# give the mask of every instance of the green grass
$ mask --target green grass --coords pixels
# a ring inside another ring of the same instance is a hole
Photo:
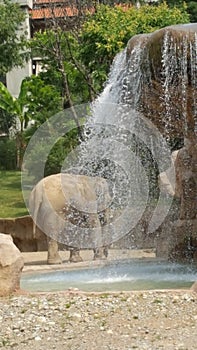
[[[22,192],[21,189],[21,173],[18,171],[0,171],[0,217],[3,218],[12,217],[16,217],[26,215],[28,214],[23,198]]]

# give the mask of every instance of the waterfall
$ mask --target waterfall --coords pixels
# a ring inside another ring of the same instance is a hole
[[[80,145],[80,165],[86,174],[104,176],[112,183],[113,197],[117,207],[127,207],[135,218],[133,222],[125,217],[123,225],[132,228],[138,221],[146,207],[151,190],[157,199],[157,205],[149,224],[150,231],[156,229],[165,217],[171,205],[172,200],[167,195],[168,203],[167,208],[162,208],[162,202],[166,197],[164,193],[157,196],[158,192],[156,177],[159,173],[171,166],[170,156],[171,152],[170,146],[177,133],[179,138],[183,138],[183,134],[187,132],[191,109],[196,119],[196,106],[197,68],[196,33],[191,36],[195,28],[183,25],[169,27],[152,34],[135,36],[128,44],[127,48],[116,56],[112,65],[104,90],[92,105],[90,115],[85,126],[86,140]],[[159,51],[155,51],[154,43],[160,31],[162,40],[158,39]],[[140,215],[136,215],[132,210],[134,202],[136,208],[141,203]],[[175,182],[173,173],[171,181]]]
[[[167,27],[150,34],[135,35],[128,43],[127,47],[115,57],[108,78],[103,91],[91,105],[75,106],[76,112],[80,118],[87,116],[84,128],[85,139],[66,159],[62,171],[103,177],[107,179],[109,183],[112,200],[110,208],[111,212],[111,222],[104,227],[103,243],[108,244],[113,243],[131,232],[144,218],[145,211],[154,202],[153,209],[148,221],[144,225],[144,231],[148,233],[153,232],[163,223],[170,209],[173,198],[159,190],[157,180],[157,175],[171,167],[171,151],[182,146],[184,137],[191,137],[196,138],[197,120],[197,24],[191,24]],[[66,134],[65,119],[72,120],[72,114],[69,109],[51,118],[49,122],[41,126],[29,143],[24,158],[24,163],[27,171],[33,166],[29,160],[38,143],[44,139],[46,143],[41,162],[40,171],[42,179],[45,165],[50,150],[59,137]],[[173,170],[170,181],[174,184],[175,176]],[[29,183],[33,180],[27,177],[23,182]]]

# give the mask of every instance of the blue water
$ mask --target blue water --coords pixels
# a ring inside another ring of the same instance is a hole
[[[108,263],[102,267],[86,268],[74,270],[64,271],[63,270],[44,273],[36,273],[23,276],[21,280],[21,288],[30,291],[59,291],[66,290],[70,288],[78,288],[84,291],[118,291],[158,289],[172,289],[189,288],[197,279],[197,266],[165,262],[161,261],[133,260],[116,261],[112,263]]]

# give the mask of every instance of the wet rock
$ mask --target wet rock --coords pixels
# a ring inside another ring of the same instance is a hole
[[[156,240],[156,256],[158,257],[167,259],[175,261],[197,261],[197,219],[193,220],[180,220],[180,219],[173,222],[166,224],[162,229],[159,235]]]
[[[196,66],[189,51],[192,44],[195,45],[197,25],[193,24],[190,25],[180,25],[170,26],[156,31],[150,34],[137,35],[131,38],[127,45],[127,57],[128,63],[133,49],[140,46],[143,50],[141,54],[141,66],[137,68],[140,70],[142,84],[139,99],[140,110],[144,116],[152,121],[164,136],[168,136],[171,140],[175,138],[183,138],[185,127],[185,116],[190,125],[194,124],[194,113],[196,101],[196,89],[190,74],[188,74],[188,79],[185,79],[185,73],[182,65],[177,61],[187,59],[187,67],[189,72],[192,71],[192,65]],[[169,68],[165,77],[166,80],[164,85],[165,66]],[[187,113],[185,113],[185,105],[187,105]],[[185,90],[181,89],[184,83]],[[175,57],[175,53],[177,60],[172,61]],[[161,103],[158,103],[158,98],[160,99]],[[171,55],[166,55],[168,51]]]

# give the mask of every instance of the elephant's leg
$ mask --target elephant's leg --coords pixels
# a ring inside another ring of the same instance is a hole
[[[83,261],[83,260],[80,255],[80,250],[76,248],[72,249],[70,249],[70,256],[69,261],[72,262],[79,262]]]
[[[110,222],[110,217],[111,213],[109,208],[106,209],[106,210],[101,213],[100,212],[98,217],[101,228],[101,234],[102,240],[105,241],[105,236],[104,238],[105,233],[103,229],[103,226],[108,223]],[[107,245],[103,245],[103,247],[98,247],[93,249],[94,255],[94,260],[101,259],[106,259],[108,256],[108,247]],[[104,242],[102,243],[106,244]],[[97,221],[97,218],[96,219]]]
[[[95,248],[93,249],[94,255],[94,260],[98,260],[101,259],[103,260],[107,258],[108,254],[108,248],[106,247],[102,248],[104,247],[100,248]]]
[[[50,264],[58,264],[62,263],[62,260],[59,254],[58,249],[58,242],[50,238],[48,238],[48,254],[47,263]]]
[[[103,253],[106,258],[108,257],[108,246],[105,246],[103,249]]]

